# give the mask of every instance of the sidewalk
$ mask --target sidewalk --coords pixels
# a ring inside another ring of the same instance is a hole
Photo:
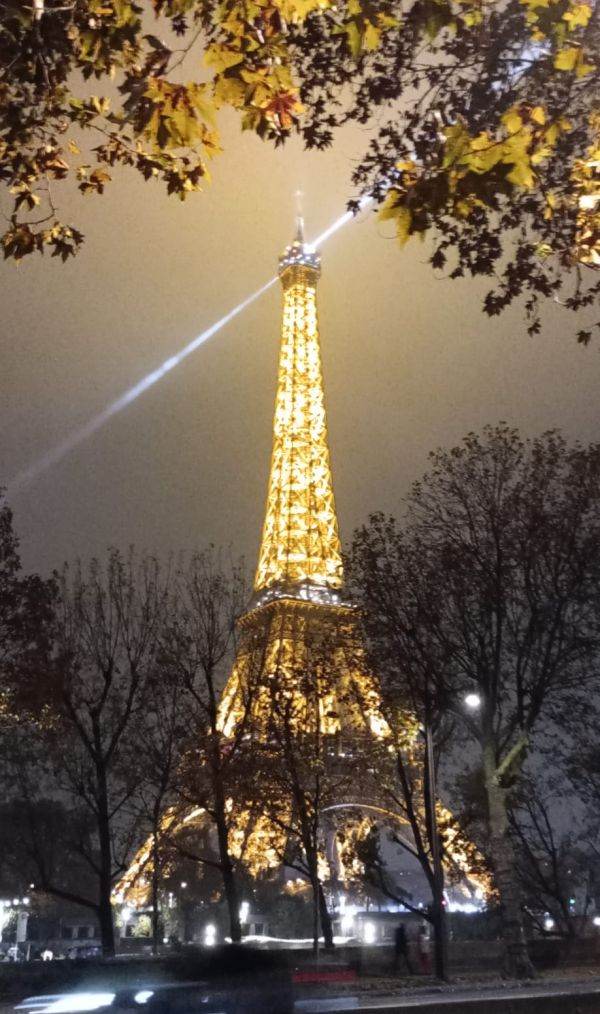
[[[560,975],[556,973],[528,983],[508,983],[498,979],[463,981],[445,985],[401,986],[394,990],[388,979],[386,991],[373,983],[370,988],[363,988],[357,983],[336,989],[333,997],[331,992],[299,998],[296,1003],[297,1014],[320,1014],[324,1012],[368,1011],[372,1014],[418,1009],[423,1014],[452,1014],[506,1014],[569,1014],[576,1011],[580,1014],[600,1014],[600,976],[595,969],[587,969],[579,976],[571,969]]]

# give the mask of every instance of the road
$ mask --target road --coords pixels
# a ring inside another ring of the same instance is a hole
[[[296,1014],[344,1014],[357,1011],[372,1014],[392,1014],[409,1010],[418,1010],[424,1014],[510,1014],[600,1014],[600,977],[590,977],[584,980],[562,980],[524,985],[488,986],[473,986],[469,988],[427,988],[386,996],[341,995],[324,998],[297,999],[295,1006]],[[14,1014],[14,1004],[0,1004],[0,1014]]]

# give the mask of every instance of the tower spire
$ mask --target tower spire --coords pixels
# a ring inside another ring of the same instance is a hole
[[[302,199],[303,195],[301,190],[299,189],[295,192],[296,206],[296,233],[294,241],[296,243],[303,246],[305,242],[304,233],[304,221],[302,203]]]
[[[320,256],[305,243],[302,216],[298,215],[295,238],[279,259],[279,274],[283,289],[283,313],[278,380],[273,431],[273,446],[266,512],[255,582],[256,593],[269,592],[268,597],[334,598],[343,581],[341,553],[328,446],[316,302],[316,286],[320,271]]]

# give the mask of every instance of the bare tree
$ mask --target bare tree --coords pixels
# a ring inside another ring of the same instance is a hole
[[[571,811],[571,822],[565,822],[568,797],[562,793],[550,793],[539,781],[525,778],[518,797],[509,810],[509,821],[517,858],[517,869],[528,915],[540,933],[556,932],[570,940],[580,935],[590,901],[589,895],[590,877],[596,864],[591,853],[587,850],[580,822]],[[583,913],[576,911],[573,895],[582,888],[586,894]]]
[[[598,594],[600,571],[600,447],[569,447],[558,433],[548,433],[532,441],[522,441],[515,431],[502,424],[485,430],[481,438],[471,433],[458,448],[433,452],[430,472],[412,489],[404,526],[377,515],[354,537],[354,586],[364,606],[368,630],[384,683],[405,702],[411,685],[427,681],[442,708],[460,715],[462,735],[478,748],[484,778],[490,858],[501,903],[507,974],[532,974],[523,931],[522,906],[508,816],[511,791],[518,781],[533,732],[545,717],[561,724],[572,697],[594,680],[598,654]],[[469,716],[457,704],[467,691],[479,694],[480,709]]]
[[[283,865],[296,870],[309,881],[313,895],[313,947],[317,952],[320,925],[326,949],[333,947],[332,920],[328,909],[322,874],[334,836],[334,825],[327,815],[328,809],[351,795],[356,788],[357,767],[350,756],[340,749],[340,734],[349,731],[344,724],[351,711],[348,695],[340,679],[340,659],[331,640],[331,631],[302,637],[301,649],[290,654],[290,643],[280,642],[276,661],[263,684],[261,706],[266,718],[256,743],[257,785],[262,811],[271,830],[269,845]]]
[[[221,874],[229,915],[231,938],[234,942],[241,940],[240,907],[236,873],[236,859],[233,839],[239,812],[234,803],[243,747],[250,715],[251,686],[243,687],[237,698],[236,713],[230,724],[226,719],[221,701],[221,693],[232,657],[235,640],[235,621],[245,603],[246,591],[241,565],[224,566],[220,555],[212,550],[194,555],[187,566],[181,567],[175,575],[173,589],[161,636],[161,663],[166,679],[178,689],[185,712],[187,727],[187,745],[179,771],[178,793],[182,809],[201,807],[214,829],[217,839],[216,856],[193,850],[193,833],[180,825],[175,834],[179,850],[188,857],[218,868]]]
[[[45,703],[45,682],[52,663],[54,647],[54,610],[57,584],[51,579],[46,581],[35,574],[23,575],[19,553],[19,541],[13,527],[12,512],[4,500],[3,492],[0,487],[0,745],[4,742],[18,718],[22,719],[24,715],[39,715]]]
[[[186,702],[177,681],[172,681],[159,656],[156,670],[150,675],[145,688],[145,705],[138,717],[131,741],[130,762],[132,770],[139,770],[139,781],[133,804],[138,817],[138,830],[144,830],[151,840],[151,847],[144,852],[147,858],[140,866],[139,877],[150,878],[151,923],[153,952],[157,954],[162,938],[160,904],[161,886],[165,875],[174,861],[176,847],[171,834],[177,822],[181,768],[186,751],[190,746],[190,732]]]
[[[114,879],[127,863],[137,832],[137,821],[132,802],[142,777],[139,768],[130,764],[133,736],[138,718],[145,705],[145,695],[150,673],[154,670],[168,584],[154,559],[138,561],[132,551],[127,558],[111,549],[104,566],[94,559],[86,572],[78,565],[72,575],[67,568],[60,578],[57,629],[59,652],[54,700],[54,766],[61,785],[91,821],[94,833],[79,843],[80,854],[95,875],[98,895],[94,903],[99,917],[103,952],[110,956],[115,950],[111,895]],[[44,874],[40,885],[50,893],[61,895],[61,886]]]

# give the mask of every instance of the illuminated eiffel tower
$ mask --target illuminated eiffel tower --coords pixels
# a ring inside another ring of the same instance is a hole
[[[327,651],[329,696],[319,702],[319,729],[331,745],[332,763],[345,764],[357,738],[368,730],[377,737],[387,738],[391,732],[381,714],[377,684],[366,666],[356,609],[344,596],[342,559],[329,456],[315,289],[320,275],[320,256],[305,243],[301,218],[295,238],[279,260],[279,275],[283,290],[283,315],[270,475],[265,518],[252,598],[238,625],[239,637],[235,660],[219,706],[219,724],[225,739],[233,738],[251,710],[253,735],[268,735],[270,680],[284,680],[300,705],[296,710],[302,724],[302,691],[296,682],[316,641]],[[146,898],[152,846],[150,837],[140,848],[133,862],[114,891],[117,900]],[[246,812],[239,835],[254,842],[255,871],[275,865],[267,843],[266,826]],[[163,829],[171,835],[186,827],[202,827],[204,811],[199,806],[185,813],[173,807],[163,816]],[[359,783],[339,801],[339,808],[390,815],[376,798],[365,800]],[[333,838],[330,834],[329,867],[336,876],[341,872]],[[414,739],[419,727],[408,713],[405,717],[407,739]]]
[[[283,313],[271,465],[265,518],[252,598],[249,608],[239,621],[240,641],[235,662],[221,701],[221,726],[228,736],[243,716],[248,684],[299,670],[314,639],[329,643],[330,667],[341,690],[322,712],[322,733],[339,737],[368,720],[375,731],[380,720],[376,712],[377,695],[368,678],[355,672],[360,655],[356,611],[343,596],[343,567],[329,455],[317,312],[316,291],[320,270],[320,255],[304,243],[302,219],[298,219],[297,235],[278,262],[283,292]],[[349,681],[355,684],[352,693],[340,692]]]
[[[238,645],[235,660],[220,703],[219,724],[224,736],[232,739],[247,715],[248,701],[252,697],[252,727],[255,734],[265,733],[270,703],[265,689],[272,678],[294,684],[295,676],[305,664],[310,644],[328,645],[327,667],[335,676],[333,692],[320,702],[320,731],[340,747],[344,733],[364,731],[366,721],[375,733],[383,727],[374,686],[367,677],[357,672],[357,661],[361,656],[356,610],[343,597],[343,568],[329,457],[315,290],[320,273],[320,256],[304,243],[302,219],[298,219],[297,236],[279,260],[279,274],[283,289],[283,316],[270,477],[265,518],[253,593],[248,609],[238,622]],[[131,865],[115,888],[115,899],[145,900],[152,852],[150,837],[139,849]],[[185,827],[202,826],[203,810],[199,807],[184,813],[173,807],[163,816],[163,830],[172,834]],[[268,853],[260,857],[264,827],[253,825],[257,868],[274,865]]]

